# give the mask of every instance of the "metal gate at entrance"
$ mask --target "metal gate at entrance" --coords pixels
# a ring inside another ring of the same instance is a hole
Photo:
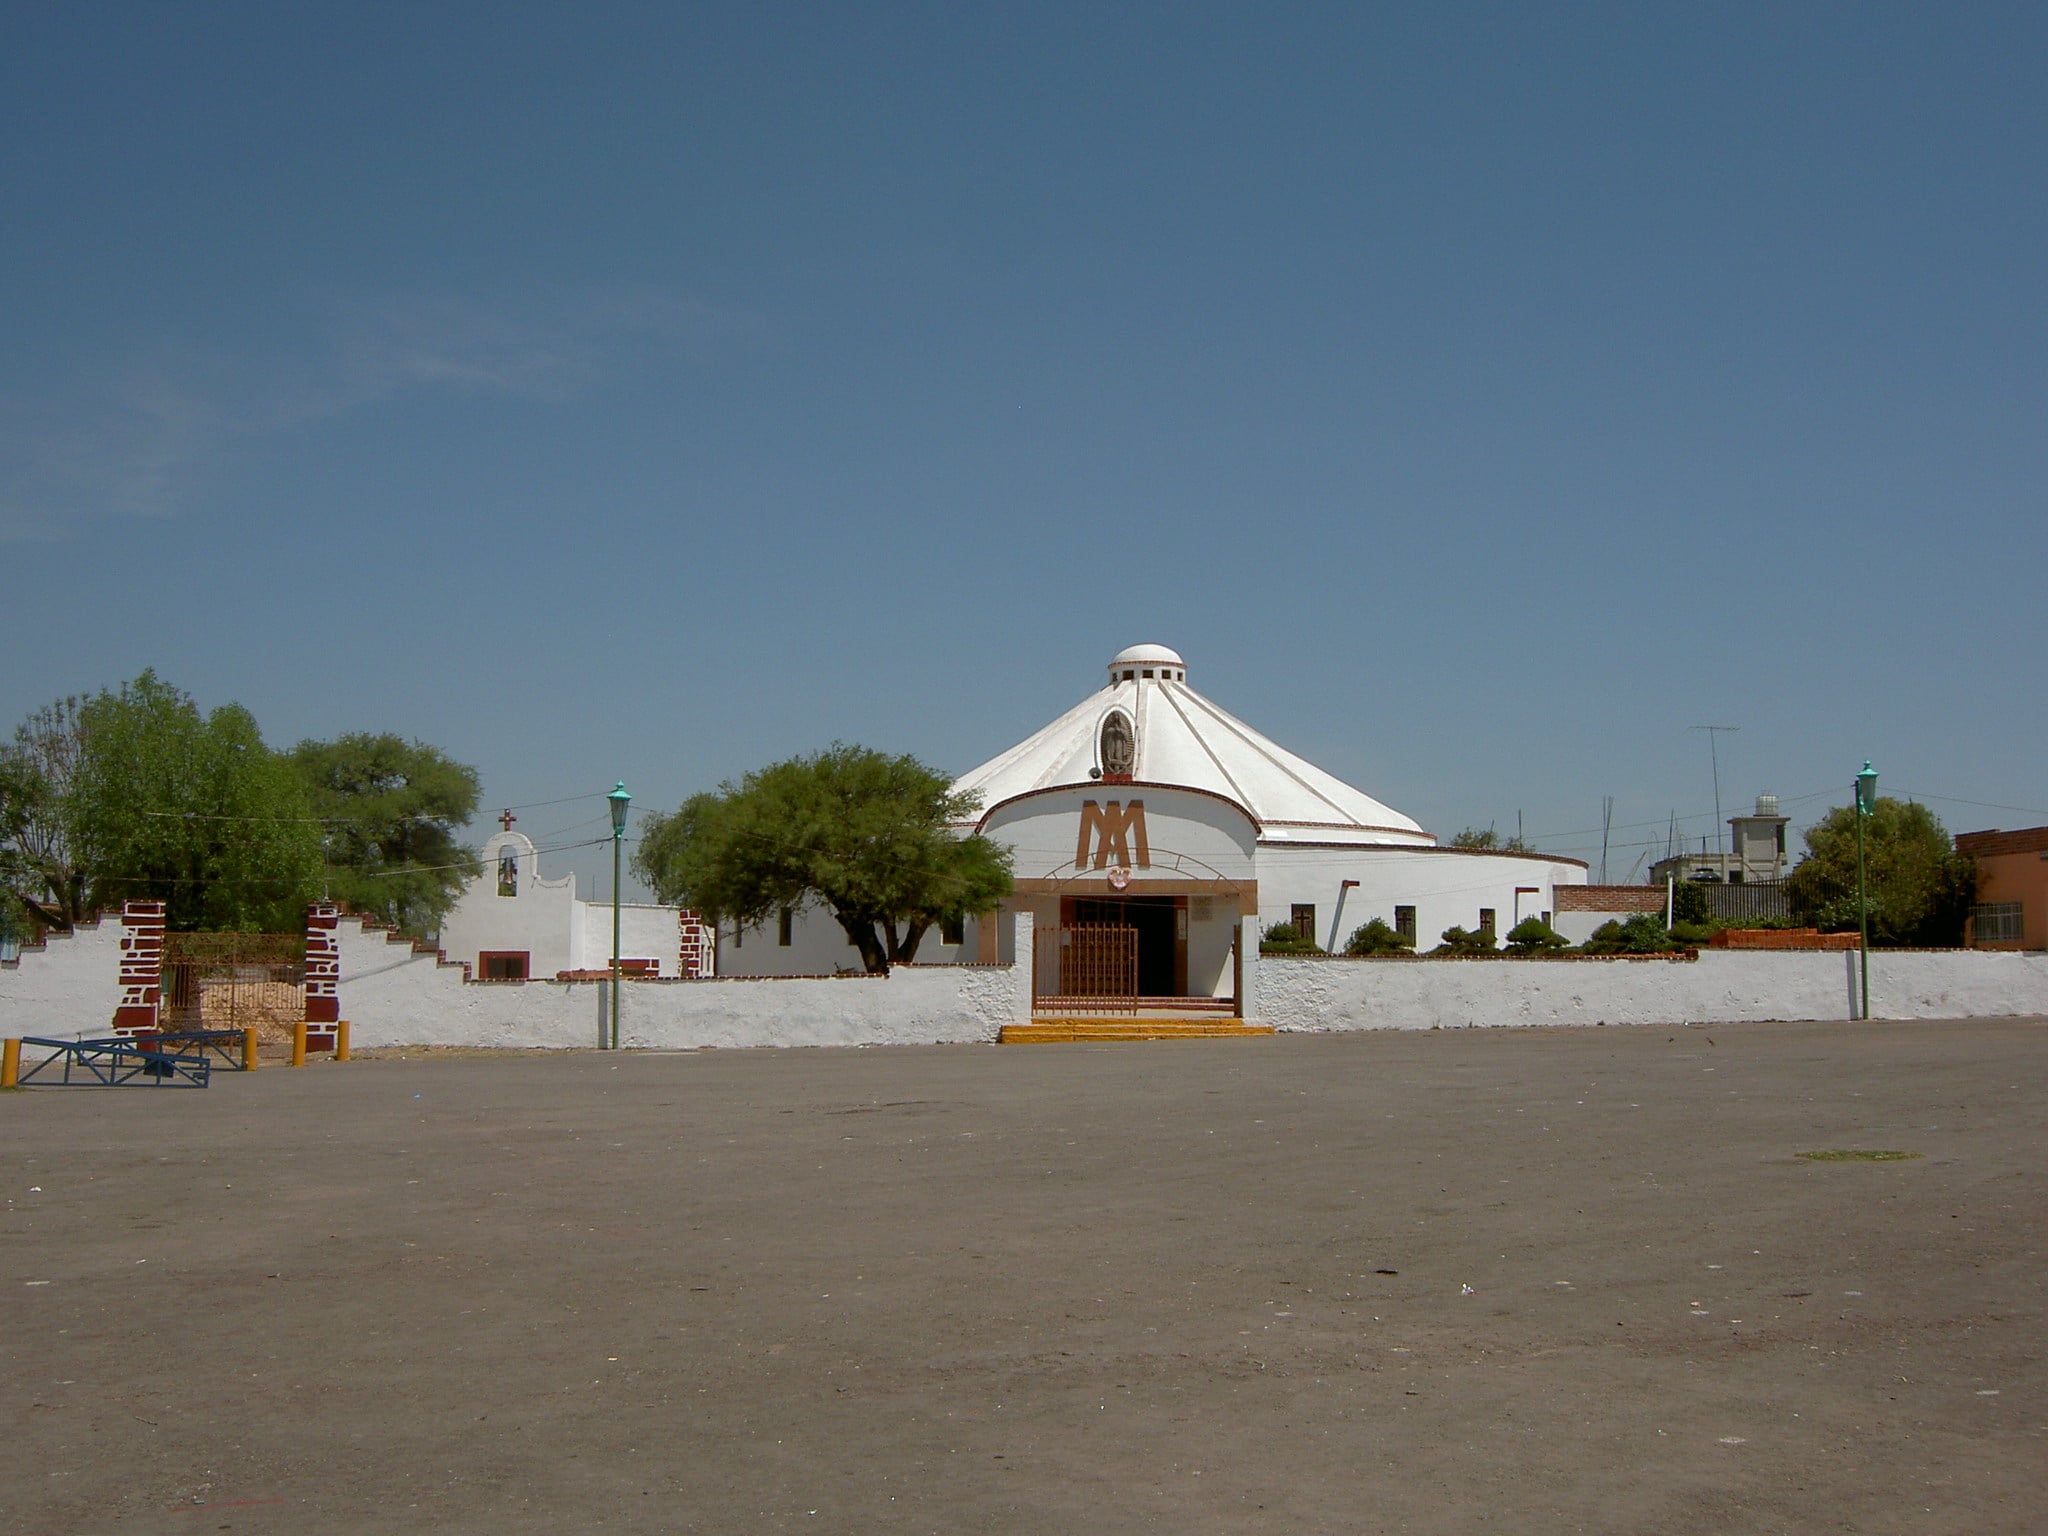
[[[305,937],[299,934],[169,933],[163,939],[160,1021],[165,1030],[239,1030],[254,1027],[265,1040],[289,1042],[294,1025],[305,1019]]]
[[[1138,934],[1135,928],[1102,924],[1059,927],[1034,934],[1034,1009],[1076,1012],[1138,1013]],[[1057,992],[1051,995],[1037,994],[1036,989],[1051,968],[1044,957],[1049,943],[1057,952]]]

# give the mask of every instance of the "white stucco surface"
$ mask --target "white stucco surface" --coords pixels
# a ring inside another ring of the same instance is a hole
[[[1692,960],[1610,958],[1566,960],[1359,960],[1266,956],[1258,963],[1259,1020],[1285,1030],[1417,1029],[1481,1026],[1524,1026],[1850,1019],[1854,1014],[1855,953],[1707,951]],[[1974,951],[1874,952],[1871,963],[1871,1013],[1876,1018],[2048,1016],[2048,954]]]
[[[0,966],[0,1035],[69,1038],[107,1034],[121,997],[120,960],[124,930],[119,916],[109,915],[94,923],[81,925],[70,934],[51,934],[43,947],[24,949],[17,962]]]
[[[933,1043],[993,1041],[1002,1025],[1030,1018],[1028,976],[1017,966],[899,966],[887,978],[859,977],[631,981],[621,984],[621,1045],[661,1049]],[[596,1044],[608,982],[465,982],[461,969],[345,917],[341,929],[341,1009],[355,1046],[423,1045],[525,1047],[588,1047]]]

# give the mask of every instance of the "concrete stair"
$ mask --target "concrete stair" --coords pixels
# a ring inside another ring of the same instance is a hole
[[[1215,1016],[1187,1018],[1114,1016],[1036,1017],[1029,1023],[1002,1026],[998,1042],[1006,1044],[1232,1038],[1248,1038],[1273,1035],[1273,1026],[1248,1024],[1240,1018]]]

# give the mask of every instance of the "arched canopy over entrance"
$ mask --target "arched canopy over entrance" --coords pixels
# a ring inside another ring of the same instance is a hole
[[[1236,1003],[1244,917],[1257,912],[1257,825],[1243,807],[1217,794],[1175,786],[1128,781],[1032,791],[990,809],[978,829],[1013,848],[1017,906],[1031,911],[1041,939],[1034,963],[1034,993],[1048,1008],[1081,1007],[1116,997],[1131,1003]]]

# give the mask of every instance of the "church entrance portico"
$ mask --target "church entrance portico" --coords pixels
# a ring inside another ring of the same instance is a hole
[[[1066,929],[1122,928],[1131,932],[1137,998],[1182,1000],[1187,994],[1187,912],[1185,896],[1136,896],[1132,897],[1064,897],[1061,902],[1060,928]]]

